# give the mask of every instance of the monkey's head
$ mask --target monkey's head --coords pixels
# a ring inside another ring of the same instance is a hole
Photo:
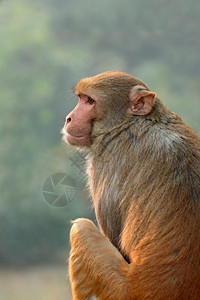
[[[85,78],[81,79],[76,85],[74,89],[74,93],[79,99],[78,103],[74,109],[67,115],[65,124],[62,130],[62,132],[67,143],[74,146],[87,148],[91,146],[97,136],[103,132],[108,131],[114,127],[119,125],[128,120],[130,120],[136,116],[145,116],[151,113],[153,107],[156,94],[149,90],[145,84],[139,80],[128,74],[120,72],[111,71],[102,73],[93,77]]]

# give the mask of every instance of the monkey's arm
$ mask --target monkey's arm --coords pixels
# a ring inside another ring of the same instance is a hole
[[[72,287],[73,300],[83,300],[90,299],[90,297],[95,295],[102,300],[106,299],[112,300],[117,299],[119,300],[126,299],[127,290],[125,277],[128,271],[128,264],[119,252],[100,232],[90,220],[81,218],[74,221],[70,234],[71,248],[69,263],[69,274]]]

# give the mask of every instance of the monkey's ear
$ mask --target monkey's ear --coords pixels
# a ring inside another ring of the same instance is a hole
[[[146,89],[145,87],[137,85],[138,86],[134,86],[130,93],[129,97],[130,101],[130,105],[127,111],[127,113],[129,113],[133,115],[146,115],[151,112],[152,109],[154,105],[154,100],[156,96],[157,95],[153,92]]]

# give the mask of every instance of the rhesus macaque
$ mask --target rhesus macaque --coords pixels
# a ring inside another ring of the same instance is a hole
[[[69,262],[69,273],[74,300],[86,300],[93,296],[101,300],[141,300],[145,299],[162,300],[183,300],[200,299],[200,140],[194,132],[174,113],[168,110],[156,95],[141,81],[125,73],[117,72],[106,72],[93,77],[81,79],[75,87],[74,91],[80,100],[75,108],[66,118],[66,123],[62,131],[67,143],[81,149],[87,150],[87,171],[89,185],[100,230],[89,219],[78,219],[73,222],[70,235],[71,247]]]

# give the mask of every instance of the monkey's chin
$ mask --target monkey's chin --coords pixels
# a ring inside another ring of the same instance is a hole
[[[78,137],[70,135],[71,134],[65,133],[67,134],[63,135],[63,138],[66,143],[72,146],[80,148],[79,147],[83,148],[81,147],[89,147],[91,144],[91,140],[90,136],[78,136]]]

